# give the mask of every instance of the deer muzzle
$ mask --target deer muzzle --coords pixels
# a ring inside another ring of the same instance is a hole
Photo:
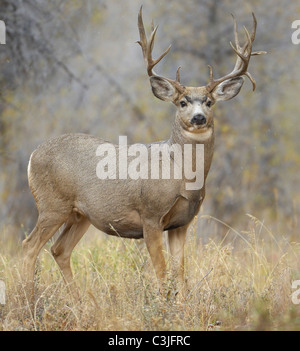
[[[206,117],[202,114],[197,114],[193,116],[191,120],[191,124],[198,125],[198,126],[205,125],[207,121]]]

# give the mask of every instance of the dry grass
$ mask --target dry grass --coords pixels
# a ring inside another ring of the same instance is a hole
[[[188,293],[184,302],[179,303],[172,294],[165,300],[159,300],[155,278],[148,254],[142,241],[125,240],[91,233],[79,244],[72,257],[72,263],[76,280],[81,292],[81,301],[72,301],[49,251],[51,243],[47,244],[39,258],[36,274],[36,284],[35,309],[31,313],[25,298],[20,276],[21,256],[20,244],[11,239],[5,229],[0,235],[0,279],[5,281],[7,290],[6,305],[0,307],[0,330],[208,330],[212,329],[227,330],[300,330],[300,305],[294,305],[291,300],[292,288],[292,280],[300,280],[300,244],[290,241],[285,237],[274,234],[265,225],[255,218],[250,217],[248,232],[240,232],[215,219],[209,219],[218,223],[218,227],[227,227],[227,234],[221,239],[216,235],[205,244],[196,235],[195,225],[191,227],[186,244],[186,274],[188,281]]]

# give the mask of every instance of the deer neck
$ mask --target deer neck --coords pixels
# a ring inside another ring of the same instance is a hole
[[[176,118],[174,122],[171,135],[168,141],[168,145],[179,144],[184,151],[184,145],[189,144],[193,145],[193,149],[197,144],[204,144],[204,179],[206,179],[208,173],[211,165],[213,155],[214,147],[214,126],[212,120],[211,125],[206,131],[199,133],[194,133],[190,131],[186,130],[181,126],[180,121]],[[197,161],[196,158],[196,152],[193,152],[192,162],[194,167]]]

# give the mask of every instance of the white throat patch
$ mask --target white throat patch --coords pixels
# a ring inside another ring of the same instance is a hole
[[[208,128],[205,132],[192,132],[184,130],[182,131],[182,135],[186,138],[194,141],[198,141],[199,142],[208,140],[212,135],[213,131],[212,128]]]

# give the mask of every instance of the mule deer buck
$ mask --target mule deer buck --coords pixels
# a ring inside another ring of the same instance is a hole
[[[207,86],[187,87],[181,84],[178,67],[175,81],[158,75],[152,70],[169,51],[170,47],[157,59],[151,58],[157,27],[153,29],[149,39],[145,33],[141,8],[138,17],[139,40],[153,93],[159,99],[173,103],[177,110],[170,138],[158,145],[183,145],[190,144],[194,149],[197,144],[204,144],[204,181],[202,189],[186,190],[185,183],[192,181],[183,177],[179,179],[113,179],[99,179],[96,175],[96,169],[99,159],[96,154],[97,148],[105,143],[102,139],[87,134],[67,134],[52,139],[39,146],[31,155],[28,167],[29,186],[35,199],[39,214],[35,228],[23,242],[24,257],[23,272],[29,287],[33,289],[35,262],[42,247],[58,230],[64,224],[63,230],[51,249],[53,255],[67,284],[71,284],[73,279],[70,263],[70,257],[74,248],[91,224],[107,234],[136,239],[144,238],[161,289],[163,288],[166,275],[166,266],[163,253],[162,233],[167,230],[173,273],[182,288],[184,281],[184,245],[188,227],[199,210],[205,196],[205,183],[212,161],[214,146],[214,125],[212,107],[217,102],[231,99],[238,94],[244,82],[243,76],[248,76],[255,90],[255,81],[247,70],[251,56],[261,54],[265,52],[252,52],[252,45],[255,38],[257,22],[253,13],[253,29],[251,35],[245,27],[246,41],[244,45],[240,44],[237,31],[237,25],[234,17],[234,30],[235,46],[230,43],[236,55],[236,62],[232,72],[218,79],[214,78],[212,69],[209,65],[210,77]],[[196,157],[194,152],[190,163],[196,165]],[[117,154],[121,150],[116,146]],[[175,163],[171,156],[170,162]]]

